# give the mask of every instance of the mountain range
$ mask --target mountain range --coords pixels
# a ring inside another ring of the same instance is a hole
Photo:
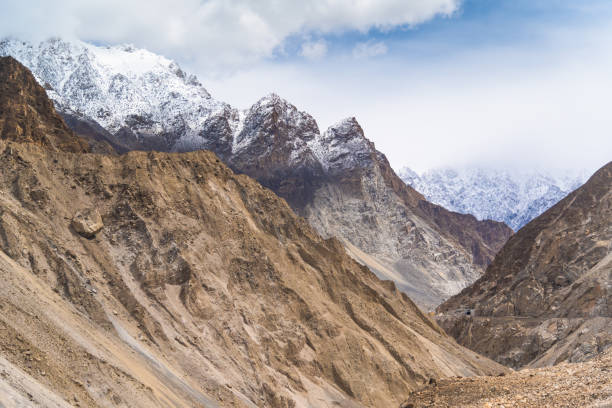
[[[130,46],[102,47],[53,39],[35,45],[15,40],[0,41],[0,61],[0,330],[0,405],[10,407],[297,407],[536,406],[607,406],[612,400],[611,347],[612,162],[605,165],[579,187],[513,233],[506,224],[451,211],[429,201],[395,174],[384,155],[369,141],[355,118],[346,118],[321,133],[315,120],[274,93],[242,111],[214,99],[199,82],[170,60]],[[551,181],[534,178],[533,197],[548,197]],[[503,194],[503,176],[475,176]],[[554,185],[569,192],[575,180]],[[457,201],[473,193],[457,189]],[[474,188],[486,197],[484,185]],[[419,306],[436,310],[424,314]]]
[[[382,153],[367,139],[355,118],[345,118],[322,133],[313,117],[274,94],[262,98],[247,110],[239,110],[212,98],[195,77],[187,74],[173,61],[130,46],[99,47],[84,43],[52,39],[35,45],[15,40],[0,41],[0,55],[11,55],[31,70],[39,83],[44,87],[69,126],[82,136],[111,145],[116,151],[145,150],[180,152],[204,149],[211,150],[234,171],[249,175],[287,200],[295,212],[306,218],[322,236],[340,238],[354,258],[368,266],[380,277],[392,280],[421,306],[431,309],[478,278],[512,232],[505,224],[492,221],[479,221],[472,216],[452,212],[429,202],[397,176]]]
[[[505,373],[509,370],[456,344],[404,294],[392,282],[379,280],[371,271],[348,256],[339,240],[322,238],[280,198],[248,176],[236,174],[208,150],[188,153],[130,152],[122,155],[92,153],[91,140],[77,135],[65,124],[31,73],[12,57],[0,58],[0,275],[0,405],[10,407],[169,407],[305,407],[331,405],[341,407],[398,406],[414,389],[443,376]]]
[[[543,171],[514,170],[478,167],[461,167],[457,168],[440,168],[427,171],[420,175],[408,168],[404,168],[398,173],[403,181],[425,196],[427,200],[453,211],[473,215],[480,220],[488,219],[503,222],[517,231],[585,182],[589,175],[584,171],[566,172],[560,176]]]

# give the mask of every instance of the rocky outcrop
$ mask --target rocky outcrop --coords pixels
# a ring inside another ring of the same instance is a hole
[[[513,367],[556,364],[561,361],[582,361],[599,354],[612,344],[612,293],[610,284],[612,275],[612,162],[598,171],[581,187],[523,228],[507,242],[481,279],[439,307],[439,321],[460,343]]]
[[[75,152],[83,152],[88,150],[88,144],[76,137],[74,133],[56,113],[53,103],[46,96],[45,90],[38,84],[30,71],[13,58],[9,57],[0,57],[0,139],[35,143],[49,148]]]
[[[505,376],[489,377],[444,379],[412,394],[409,399],[400,405],[400,408],[436,407],[489,408],[500,407],[533,408],[581,407],[598,408],[609,407],[612,400],[612,352],[608,353],[588,362],[558,365],[554,367],[524,369]]]
[[[263,154],[262,162],[273,163],[282,170],[277,171],[277,182],[264,178],[258,179],[282,196],[324,236],[341,238],[353,256],[376,272],[382,278],[392,280],[422,306],[431,308],[479,277],[496,252],[510,235],[512,231],[503,224],[490,221],[479,222],[472,216],[453,213],[427,202],[422,196],[402,182],[392,169],[384,155],[376,150],[374,144],[367,139],[355,118],[349,118],[331,127],[319,136],[314,128],[308,133],[316,135],[306,139],[303,148],[291,150],[286,159],[279,161]],[[241,162],[230,157],[229,164],[241,172]],[[296,136],[306,133],[293,129]],[[286,109],[296,110],[285,102]]]
[[[328,405],[343,407],[397,406],[413,390],[434,378],[505,372],[501,366],[458,345],[390,282],[382,281],[348,256],[337,239],[323,239],[279,197],[249,177],[235,174],[211,152],[174,153],[132,152],[120,156],[59,151],[39,144],[0,141],[0,352],[0,389],[16,401],[28,400],[31,406],[213,407],[304,407]],[[105,227],[87,240],[69,226],[76,209],[95,209],[92,221],[98,211]]]
[[[207,138],[217,140],[218,144],[205,146],[217,150],[224,161],[234,170],[251,176],[287,200],[295,211],[306,218],[324,237],[339,237],[354,257],[374,271],[382,278],[392,280],[423,307],[431,308],[477,279],[512,231],[503,224],[491,221],[478,221],[472,216],[453,213],[427,202],[422,196],[402,182],[392,169],[384,155],[376,150],[374,144],[367,139],[355,118],[344,119],[321,134],[314,118],[273,94],[261,99],[238,119],[238,124],[232,125],[232,111],[226,111],[225,125],[212,127],[215,131],[230,132],[233,128],[236,133],[206,134]]]

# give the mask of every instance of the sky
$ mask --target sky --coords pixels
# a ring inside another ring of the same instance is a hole
[[[594,171],[612,158],[612,1],[606,0],[251,0],[94,0],[18,1],[0,0],[0,36],[8,35],[34,41],[56,36],[102,44],[130,43],[176,60],[184,69],[197,74],[212,95],[239,108],[246,108],[268,93],[276,93],[315,117],[321,130],[346,117],[355,116],[367,135],[388,158],[395,169],[407,166],[419,172],[436,167],[472,166],[547,170],[557,172],[580,170]]]

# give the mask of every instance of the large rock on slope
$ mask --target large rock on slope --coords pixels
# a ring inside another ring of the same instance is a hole
[[[450,212],[431,204],[397,177],[384,156],[365,137],[361,128],[354,118],[347,119],[321,133],[314,118],[276,95],[264,97],[249,109],[240,111],[213,99],[195,78],[187,75],[173,62],[149,52],[128,47],[97,47],[83,43],[68,43],[55,39],[35,45],[9,40],[0,43],[0,54],[14,55],[34,72],[41,83],[48,85],[50,95],[71,125],[99,140],[107,141],[120,152],[134,149],[172,151],[212,150],[235,171],[249,175],[287,200],[294,210],[305,217],[323,236],[340,238],[354,256],[382,277],[393,280],[422,306],[431,308],[478,278],[512,231],[504,225]]]
[[[92,238],[102,229],[104,225],[101,217],[99,213],[96,209],[85,209],[85,210],[77,212],[73,218],[71,224],[74,230],[78,233],[86,238]]]
[[[343,407],[396,406],[413,390],[433,378],[498,372],[504,368],[457,345],[390,282],[383,282],[348,256],[339,241],[323,239],[281,199],[249,177],[231,172],[213,153],[202,151],[180,154],[133,152],[120,156],[63,152],[36,144],[0,141],[0,306],[0,366],[7,375],[0,378],[0,403],[7,405],[6,397],[35,406],[213,407],[305,407],[327,405]],[[94,239],[84,239],[69,226],[74,210],[96,208],[105,225]]]
[[[462,344],[507,365],[518,367],[530,364],[535,366],[553,364],[563,361],[579,361],[591,358],[612,345],[612,161],[596,172],[584,185],[527,225],[511,238],[498,254],[481,279],[439,307],[439,323]],[[464,315],[466,309],[471,309],[471,316]]]

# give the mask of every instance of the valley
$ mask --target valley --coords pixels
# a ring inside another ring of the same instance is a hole
[[[355,117],[347,117],[322,130],[313,116],[272,92],[243,110],[214,98],[195,75],[185,72],[175,61],[133,45],[103,45],[54,37],[37,43],[8,38],[0,40],[0,281],[0,407],[248,407],[295,408],[328,407],[612,407],[612,161],[587,178],[576,174],[563,180],[528,172],[519,176],[497,171],[440,169],[419,175],[407,168],[396,174],[386,155],[377,149]]]
[[[250,176],[282,197],[324,237],[336,237],[374,258],[369,267],[383,279],[391,279],[423,308],[430,310],[477,279],[512,232],[505,224],[493,221],[479,221],[471,215],[454,213],[429,202],[397,176],[386,158],[366,136],[355,118],[343,119],[322,133],[313,117],[275,94],[266,95],[248,109],[241,111],[214,99],[195,77],[187,74],[174,62],[144,50],[127,47],[98,47],[80,42],[74,43],[51,39],[37,45],[7,39],[0,43],[0,55],[12,55],[32,71],[39,83],[45,87],[58,110],[75,130],[91,139],[109,144],[120,152],[132,150],[154,150],[181,152],[203,149],[211,150],[234,171]]]

